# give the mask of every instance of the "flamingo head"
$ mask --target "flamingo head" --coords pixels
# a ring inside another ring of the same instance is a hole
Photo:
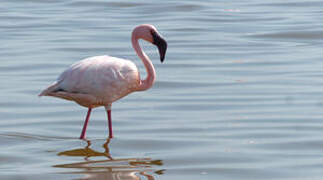
[[[137,36],[137,37],[145,40],[157,46],[159,53],[160,57],[160,61],[163,62],[164,60],[167,48],[167,43],[154,26],[149,24],[144,24],[136,27],[133,32],[133,35]]]

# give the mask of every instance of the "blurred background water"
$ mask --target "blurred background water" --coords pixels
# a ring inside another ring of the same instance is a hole
[[[0,56],[0,179],[120,179],[124,180],[137,179],[175,180],[208,179],[323,179],[323,60],[323,34],[322,15],[323,1],[317,0],[303,1],[299,0],[269,1],[244,0],[240,1],[169,1],[156,1],[54,0],[5,0],[0,2]],[[108,140],[105,108],[96,108],[92,114],[87,133],[88,141],[78,139],[87,110],[73,103],[53,98],[38,98],[37,94],[54,80],[69,65],[86,57],[105,54],[133,60],[145,75],[144,68],[131,46],[130,37],[132,29],[143,22],[155,25],[168,42],[169,47],[164,64],[159,64],[157,48],[143,42],[144,49],[154,62],[157,73],[157,81],[154,87],[148,91],[132,94],[113,104],[113,119],[115,138]]]

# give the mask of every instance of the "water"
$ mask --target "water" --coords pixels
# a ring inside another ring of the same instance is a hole
[[[0,179],[18,180],[23,179],[150,179],[163,180],[222,179],[322,179],[323,175],[323,88],[322,84],[323,66],[322,56],[323,40],[322,12],[323,1],[315,0],[307,1],[293,0],[264,2],[260,1],[164,1],[106,1],[100,0],[44,1],[36,0],[30,1],[6,0],[0,2],[0,56],[0,88]],[[54,80],[67,67],[78,60],[91,56],[106,54],[133,60],[145,75],[144,68],[133,51],[130,41],[131,30],[137,25],[144,23],[154,24],[167,40],[169,47],[164,64],[159,64],[157,49],[147,43],[141,43],[155,64],[158,78],[155,86],[148,91],[132,94],[113,104],[112,114],[115,138],[108,140],[105,108],[98,108],[93,111],[87,133],[88,141],[78,140],[87,109],[73,103],[53,98],[38,98],[37,94]]]

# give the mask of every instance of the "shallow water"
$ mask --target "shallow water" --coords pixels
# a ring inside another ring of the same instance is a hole
[[[323,65],[322,57],[323,39],[322,12],[323,1],[314,0],[308,1],[293,0],[264,2],[256,1],[185,1],[181,2],[165,1],[106,1],[100,0],[44,1],[36,0],[30,1],[6,0],[0,2],[0,56],[0,88],[0,179],[120,179],[124,180],[137,179],[175,180],[209,179],[323,179],[323,89],[322,85]],[[73,103],[53,98],[38,98],[37,94],[54,80],[67,67],[78,60],[91,56],[106,54],[134,60],[144,74],[144,68],[132,49],[130,41],[131,29],[141,23],[154,24],[165,38],[169,45],[165,62],[159,64],[157,51],[153,46],[143,42],[144,49],[154,62],[158,76],[155,86],[148,91],[132,94],[113,104],[112,111],[115,138],[108,140],[105,108],[98,108],[93,111],[87,133],[87,141],[77,139],[83,125],[86,109]]]

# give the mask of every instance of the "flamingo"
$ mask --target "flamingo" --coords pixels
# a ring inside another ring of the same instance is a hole
[[[106,55],[90,57],[74,63],[59,76],[56,81],[40,93],[39,96],[51,96],[75,102],[80,105],[88,108],[88,110],[80,137],[80,139],[84,139],[92,108],[103,106],[107,112],[109,132],[109,138],[113,138],[111,112],[112,103],[129,94],[136,91],[143,91],[149,89],[155,83],[156,73],[154,67],[150,59],[141,48],[138,41],[142,39],[156,45],[158,49],[161,63],[164,61],[167,48],[167,43],[154,26],[149,24],[143,24],[134,28],[131,39],[132,45],[136,53],[142,61],[147,72],[147,77],[142,80],[138,69],[132,61]]]

